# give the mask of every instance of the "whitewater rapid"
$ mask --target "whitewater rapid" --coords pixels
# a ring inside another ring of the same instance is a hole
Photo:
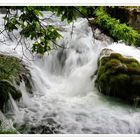
[[[18,103],[12,100],[9,101],[12,107],[5,115],[9,121],[13,123],[13,127],[19,131],[19,133],[32,133],[34,134],[41,133],[78,134],[123,134],[140,133],[140,109],[124,104],[119,100],[107,97],[98,92],[94,85],[94,81],[96,77],[95,73],[97,69],[97,60],[102,49],[109,48],[124,55],[132,56],[140,61],[140,51],[134,47],[128,46],[122,43],[113,43],[106,39],[104,41],[100,41],[93,38],[93,34],[91,29],[88,24],[87,20],[83,18],[78,18],[74,23],[69,25],[65,22],[61,22],[56,16],[52,16],[50,22],[62,29],[61,33],[63,37],[56,42],[66,49],[59,48],[48,53],[45,53],[43,57],[35,54],[32,56],[28,50],[24,49],[24,53],[27,57],[23,56],[23,47],[20,45],[14,49],[16,45],[16,41],[9,41],[7,45],[1,44],[0,51],[1,53],[13,55],[23,59],[31,73],[34,88],[33,89],[33,95],[29,94],[26,90],[24,82],[20,83],[20,89],[22,93],[22,99]],[[31,43],[29,40],[28,44],[31,48]],[[72,30],[72,25],[74,26]]]

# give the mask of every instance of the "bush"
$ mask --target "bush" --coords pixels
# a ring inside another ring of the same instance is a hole
[[[130,27],[125,24],[121,24],[120,21],[114,18],[110,17],[102,7],[96,9],[95,13],[96,19],[95,17],[94,23],[98,26],[106,33],[116,40],[121,40],[127,44],[129,45],[133,45],[138,46],[140,43],[140,34],[135,30],[131,27]]]

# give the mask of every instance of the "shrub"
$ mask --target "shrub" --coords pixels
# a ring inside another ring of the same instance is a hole
[[[127,44],[129,45],[133,45],[138,46],[140,43],[140,34],[135,30],[131,27],[127,26],[125,23],[123,24],[120,23],[120,21],[114,18],[113,18],[107,14],[105,10],[101,7],[100,7],[96,9],[95,13],[96,19],[95,17],[94,24],[96,24],[98,26],[106,33],[116,40],[121,40]]]

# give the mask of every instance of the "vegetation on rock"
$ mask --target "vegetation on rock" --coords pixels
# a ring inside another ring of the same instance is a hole
[[[113,18],[108,14],[107,13],[104,9],[103,7],[99,7],[101,8],[97,8],[95,12],[95,17],[97,17],[93,20],[92,24],[95,25],[96,25],[100,28],[107,34],[113,38],[113,39],[119,41],[117,40],[122,40],[124,42],[129,45],[133,45],[138,46],[140,45],[140,34],[135,30],[131,27],[127,26],[124,22],[123,24],[117,19]]]
[[[96,82],[95,80],[96,86],[100,92],[106,95],[111,96],[117,97],[125,100],[130,102],[139,101],[140,97],[140,92],[139,94],[140,88],[140,63],[135,59],[130,57],[125,57],[118,53],[112,53],[108,56],[103,56],[103,57],[99,59],[97,75]]]
[[[10,93],[13,98],[13,99],[18,100],[20,99],[22,95],[20,91],[17,89],[15,84],[17,84],[19,85],[22,80],[25,81],[26,87],[30,89],[31,91],[31,83],[29,79],[30,78],[29,75],[30,75],[29,72],[18,58],[11,56],[2,55],[1,53],[0,58],[0,110],[3,110],[3,106],[9,99],[9,95]]]
[[[11,83],[7,80],[0,80],[0,110],[3,110],[3,104],[4,106],[5,102],[6,104],[9,99],[9,94],[12,94],[10,95],[14,98],[12,99],[19,100],[20,99],[22,95],[20,91],[17,89],[15,89],[17,88],[13,86],[12,83]]]
[[[121,24],[122,23],[128,24],[127,25],[132,27],[140,33],[140,25],[139,27],[140,22],[139,17],[140,19],[140,7],[138,6],[110,6],[106,7],[107,14],[108,12],[111,16],[112,17],[120,20]]]

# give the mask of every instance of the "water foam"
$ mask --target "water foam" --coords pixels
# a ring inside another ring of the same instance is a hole
[[[97,68],[97,61],[99,54],[103,48],[107,47],[125,55],[129,55],[134,57],[140,60],[140,51],[129,46],[127,46],[121,43],[117,43],[109,44],[105,42],[96,40],[93,38],[92,31],[87,22],[86,19],[80,18],[76,22],[75,20],[72,36],[71,33],[71,25],[66,25],[65,23],[61,23],[58,19],[57,24],[58,26],[62,25],[65,30],[61,34],[65,37],[62,39],[57,41],[58,44],[63,46],[67,49],[52,50],[49,54],[49,56],[46,52],[42,59],[36,55],[33,61],[28,62],[25,58],[25,61],[29,67],[34,85],[34,91],[32,96],[29,96],[25,88],[24,82],[22,83],[20,88],[22,92],[23,96],[23,101],[19,103],[13,103],[18,105],[18,112],[16,115],[21,117],[13,117],[13,121],[16,125],[16,127],[20,132],[25,133],[62,133],[79,134],[83,133],[87,134],[122,133],[139,133],[140,125],[140,110],[123,104],[120,100],[115,100],[111,98],[105,96],[98,92],[94,85],[94,74]],[[16,56],[20,58],[22,57],[22,47],[18,46],[16,50],[11,49],[15,46],[14,42],[8,49],[2,47],[1,50],[5,54],[7,50],[11,54]],[[53,23],[56,22],[57,18],[54,16],[52,16]],[[27,57],[32,59],[30,55],[26,53]]]

